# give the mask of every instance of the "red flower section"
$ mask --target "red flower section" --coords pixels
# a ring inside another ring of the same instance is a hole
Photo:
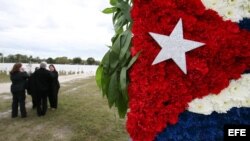
[[[142,51],[138,59],[129,72],[130,84],[128,89],[129,93],[129,104],[130,112],[128,113],[127,130],[134,141],[152,141],[158,133],[162,131],[167,125],[178,123],[178,117],[187,107],[189,102],[195,98],[200,98],[211,93],[218,93],[223,89],[228,86],[230,80],[239,78],[241,73],[249,66],[250,60],[250,33],[244,30],[240,30],[237,24],[230,21],[223,21],[221,17],[215,12],[211,10],[206,10],[201,1],[197,0],[134,0],[134,4],[131,13],[133,21],[133,26],[132,31],[134,35],[133,40],[133,46],[130,53],[134,56],[137,52]],[[180,18],[182,18],[183,22],[184,38],[187,39],[205,43],[206,45],[191,51],[186,54],[187,62],[187,74],[186,76],[171,59],[153,66],[151,64],[161,49],[157,43],[149,36],[148,32],[153,32],[168,35],[170,34]]]

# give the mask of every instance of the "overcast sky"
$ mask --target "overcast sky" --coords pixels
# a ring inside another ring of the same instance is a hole
[[[80,57],[84,59],[88,57],[94,57],[100,60],[108,48],[104,45],[110,45],[110,39],[113,34],[112,21],[112,15],[106,15],[101,12],[104,8],[109,7],[109,0],[0,0],[0,53],[3,53],[5,57],[9,54],[14,54],[18,53],[27,55],[38,56],[42,58],[64,56],[71,58],[74,57]]]

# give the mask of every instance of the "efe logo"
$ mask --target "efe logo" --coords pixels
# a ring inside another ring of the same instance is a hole
[[[246,136],[246,129],[228,129],[228,136]]]
[[[240,139],[240,141],[249,141],[250,139],[250,125],[224,125],[224,141],[228,141],[232,139]]]

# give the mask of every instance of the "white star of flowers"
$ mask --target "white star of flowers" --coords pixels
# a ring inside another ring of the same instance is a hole
[[[185,53],[189,51],[205,45],[204,43],[188,40],[183,38],[183,33],[182,20],[180,19],[170,35],[170,36],[163,35],[155,33],[149,32],[149,33],[152,37],[159,45],[162,49],[161,50],[153,62],[152,65],[154,65],[169,59],[173,59],[173,60],[184,73],[187,74],[186,63],[186,58]]]

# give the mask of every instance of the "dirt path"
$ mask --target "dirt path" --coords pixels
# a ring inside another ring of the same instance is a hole
[[[59,78],[59,82],[62,83],[68,82],[73,80],[85,78],[92,76],[94,75],[92,74],[81,74],[77,75],[70,75],[60,76]],[[3,93],[9,93],[10,91],[10,87],[11,83],[0,83],[0,94]]]

